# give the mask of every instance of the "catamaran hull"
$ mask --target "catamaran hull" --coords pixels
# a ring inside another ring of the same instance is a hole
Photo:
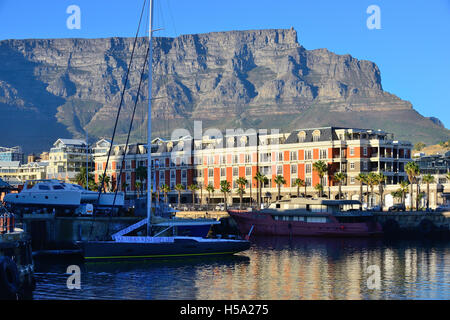
[[[249,249],[250,245],[249,241],[239,241],[209,242],[199,242],[186,240],[188,241],[168,243],[136,243],[108,241],[93,241],[80,243],[84,258],[87,260],[117,260],[140,259],[149,259],[179,257],[191,257],[217,255],[228,255],[240,252]]]
[[[97,208],[105,208],[110,209],[113,203],[115,207],[124,207],[124,199],[123,194],[119,194],[114,202],[114,194],[102,194],[97,206],[98,194],[81,194],[78,192],[64,191],[66,192],[51,193],[47,192],[37,193],[38,192],[31,193],[23,192],[19,194],[7,194],[4,199],[5,203],[12,208],[46,208],[51,211],[54,208],[59,208],[74,209],[79,207],[84,204],[89,203],[93,204]]]
[[[53,193],[49,192],[31,192],[23,191],[18,194],[9,194],[5,195],[4,200],[5,203],[17,206],[45,206],[72,207],[76,207],[80,205],[80,193],[75,191],[70,191]]]

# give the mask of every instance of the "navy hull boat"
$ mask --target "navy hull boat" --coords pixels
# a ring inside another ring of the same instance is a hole
[[[143,259],[196,256],[227,255],[237,253],[249,249],[250,245],[248,238],[250,234],[246,236],[246,240],[228,239],[218,239],[176,235],[165,236],[171,229],[174,230],[175,224],[169,224],[167,228],[152,235],[152,199],[151,186],[152,179],[151,170],[151,166],[148,166],[147,175],[147,218],[112,235],[110,241],[88,241],[78,242],[78,246],[81,248],[83,256],[87,260],[110,260],[133,259]],[[152,93],[152,37],[153,30],[153,0],[150,0],[149,9],[149,24],[150,28],[149,33],[149,43],[146,62],[148,62],[149,70],[149,96],[148,113],[149,117],[148,126],[148,136],[151,137],[151,122],[150,117],[151,113]],[[147,146],[147,163],[151,164],[151,154],[152,146],[151,139],[149,137]],[[146,225],[147,229],[145,236],[141,236],[142,231],[138,231]],[[141,83],[144,74],[145,62],[141,75]],[[113,136],[110,148],[112,148],[114,139],[114,133]],[[131,125],[128,133],[127,144],[131,129]],[[107,167],[109,159],[110,150],[105,168]],[[136,103],[139,96],[139,90],[136,99]],[[123,155],[125,158],[126,151]]]
[[[117,232],[111,236],[112,241],[87,241],[77,242],[82,251],[85,259],[90,261],[97,260],[115,260],[146,259],[180,257],[190,257],[220,255],[228,255],[247,250],[250,246],[249,240],[229,239],[222,239],[174,235],[168,236],[161,236],[169,232],[173,233],[180,224],[180,221],[166,222],[167,227],[152,236],[126,235],[129,234],[139,234],[140,230],[147,225],[148,221],[145,218],[137,223]]]
[[[225,239],[211,239],[196,237],[175,237],[150,237],[135,242],[129,241],[90,241],[80,245],[84,253],[84,258],[89,261],[98,260],[118,260],[141,259],[168,258],[185,257],[220,255],[229,255],[249,249],[250,246],[248,241]]]

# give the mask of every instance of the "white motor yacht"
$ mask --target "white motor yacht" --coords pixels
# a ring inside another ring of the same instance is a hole
[[[64,208],[67,209],[76,209],[80,207],[85,207],[90,204],[87,208],[95,206],[98,209],[111,207],[114,203],[114,207],[124,207],[124,195],[122,192],[112,193],[102,193],[99,199],[97,192],[84,189],[82,186],[57,180],[50,179],[48,180],[29,180],[25,182],[23,190],[19,193],[6,194],[3,200],[8,206],[16,208],[22,207],[31,208],[37,207],[40,208],[47,208],[50,212],[54,209]]]

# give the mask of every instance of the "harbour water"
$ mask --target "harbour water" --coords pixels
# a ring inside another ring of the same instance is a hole
[[[435,241],[389,241],[381,239],[336,239],[272,237],[268,238],[254,238],[250,250],[235,256],[151,261],[86,263],[76,260],[65,259],[36,261],[36,271],[37,287],[34,293],[34,299],[191,299],[200,300],[217,299],[221,300],[272,299],[292,300],[307,299],[450,299],[450,243]],[[68,289],[67,280],[70,275],[66,273],[67,267],[74,264],[79,265],[81,272],[81,289]],[[378,273],[380,282],[373,282]]]

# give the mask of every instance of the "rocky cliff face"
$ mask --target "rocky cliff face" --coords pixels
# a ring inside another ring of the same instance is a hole
[[[380,71],[373,62],[358,60],[348,55],[337,55],[325,49],[307,50],[298,43],[296,30],[260,30],[223,32],[182,36],[175,38],[157,38],[154,45],[153,72],[153,103],[152,116],[154,135],[170,136],[171,130],[178,127],[192,128],[193,120],[203,120],[203,127],[232,128],[278,128],[284,131],[296,128],[335,125],[382,129],[394,132],[398,137],[430,143],[449,139],[449,130],[415,112],[410,103],[382,90]],[[0,125],[8,133],[0,138],[0,145],[23,145],[29,152],[48,148],[58,137],[83,136],[86,129],[92,138],[111,135],[134,39],[122,38],[102,39],[0,40]],[[146,39],[139,39],[138,45],[124,101],[124,107],[119,124],[119,136],[126,133],[135,99],[146,48]],[[141,95],[132,137],[141,141],[146,141],[146,104],[148,83],[147,77]]]

